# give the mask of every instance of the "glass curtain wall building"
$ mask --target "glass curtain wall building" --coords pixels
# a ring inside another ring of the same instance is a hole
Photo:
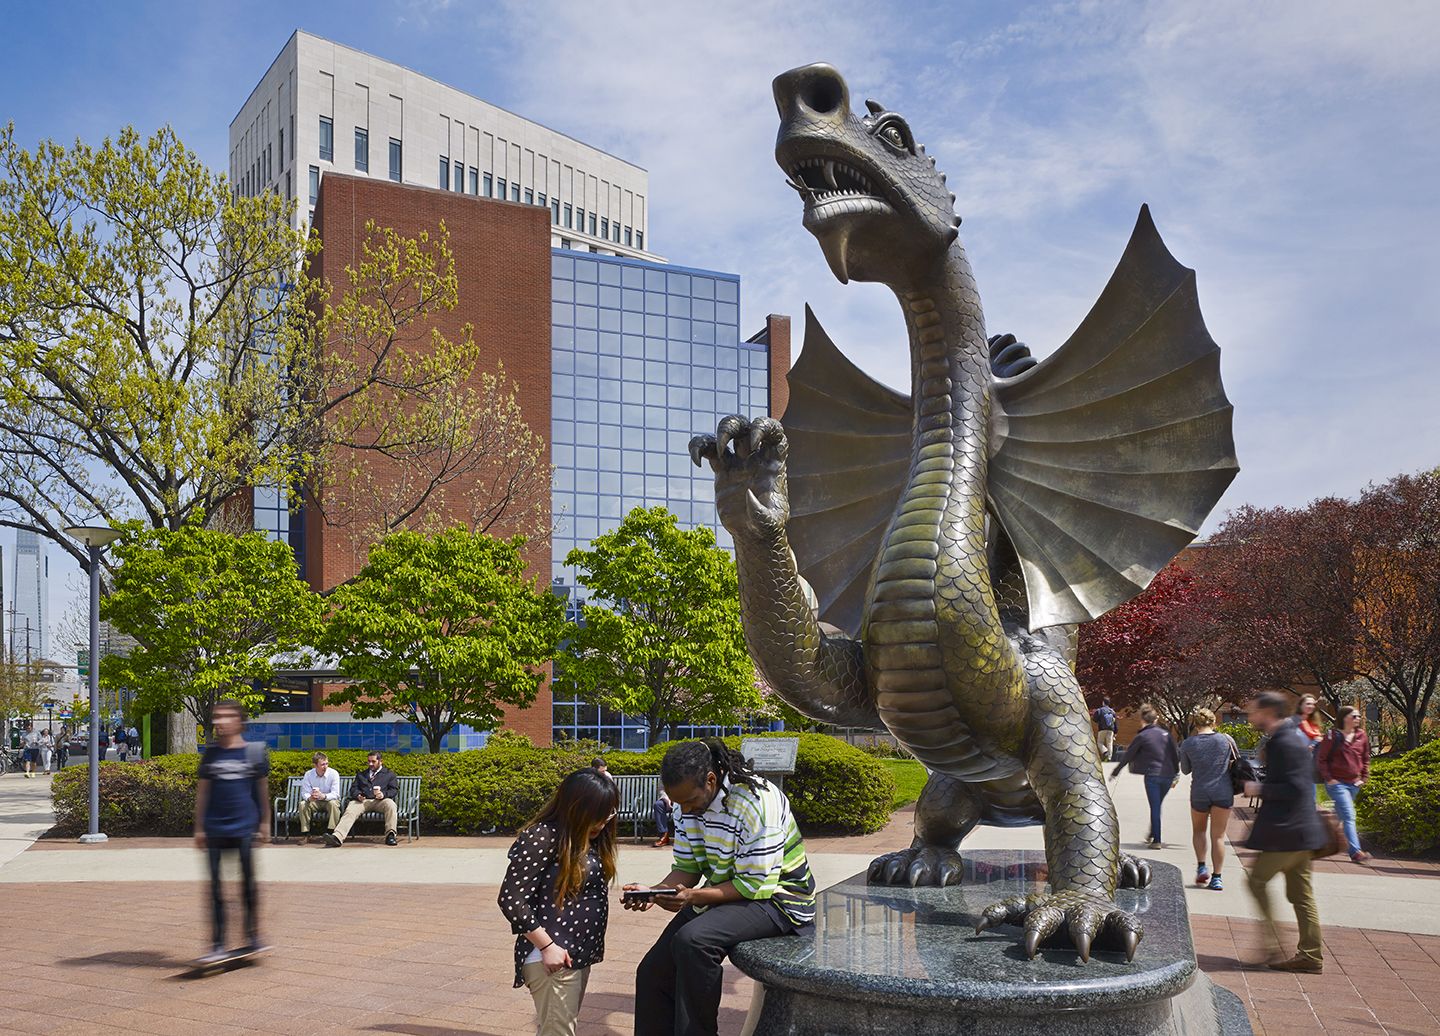
[[[742,341],[739,332],[739,276],[616,257],[557,250],[552,253],[552,395],[553,505],[552,572],[557,589],[567,591],[573,609],[584,592],[564,560],[569,551],[618,526],[624,515],[637,506],[665,506],[685,525],[712,528],[720,545],[730,550],[732,541],[715,516],[713,478],[708,469],[695,468],[688,455],[688,440],[699,431],[712,430],[725,415],[768,413],[770,397],[768,344]],[[647,747],[644,723],[615,712],[556,696],[552,729],[555,738],[595,738],[625,751]],[[715,728],[678,727],[673,733],[680,738],[712,733]]]

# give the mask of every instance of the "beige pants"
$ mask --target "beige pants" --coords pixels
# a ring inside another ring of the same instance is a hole
[[[1249,887],[1263,916],[1274,927],[1274,922],[1268,890],[1269,882],[1278,874],[1284,874],[1286,897],[1294,908],[1299,932],[1297,955],[1317,963],[1322,962],[1322,937],[1317,906],[1311,881],[1312,855],[1307,851],[1284,852],[1274,851],[1261,851],[1249,864],[1247,878]]]
[[[522,978],[530,991],[535,1004],[537,1019],[537,1036],[575,1036],[578,1017],[588,980],[589,967],[577,969],[562,968],[553,974],[548,974],[543,963],[539,961],[522,965]]]
[[[1097,734],[1097,741],[1102,761],[1106,762],[1110,761],[1113,753],[1114,736],[1115,732],[1112,730],[1099,730]]]
[[[326,816],[326,830],[334,830],[340,818],[339,802],[335,800],[323,799],[318,801],[312,800],[306,800],[300,805],[298,822],[301,835],[309,833],[312,819],[317,812]]]
[[[384,814],[385,829],[387,834],[396,832],[398,810],[394,800],[386,798],[379,800],[351,801],[347,806],[342,817],[334,830],[334,836],[343,842],[348,836],[351,828],[362,813],[369,812],[380,812]]]

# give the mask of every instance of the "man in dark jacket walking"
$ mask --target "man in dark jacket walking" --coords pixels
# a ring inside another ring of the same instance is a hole
[[[1321,928],[1311,880],[1312,853],[1326,844],[1326,834],[1316,810],[1311,745],[1295,724],[1288,722],[1291,710],[1285,694],[1264,691],[1251,702],[1248,711],[1250,724],[1269,735],[1266,754],[1266,773],[1264,782],[1247,781],[1244,792],[1262,801],[1249,838],[1249,847],[1260,851],[1249,867],[1248,884],[1264,918],[1274,925],[1268,890],[1269,881],[1281,873],[1285,878],[1286,897],[1294,908],[1299,931],[1298,952],[1291,958],[1269,962],[1268,967],[1280,971],[1320,974],[1323,968]]]

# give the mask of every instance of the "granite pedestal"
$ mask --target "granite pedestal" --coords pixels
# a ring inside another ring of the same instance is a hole
[[[1038,850],[968,852],[962,884],[943,889],[870,886],[863,873],[820,893],[814,934],[741,943],[731,956],[735,964],[758,982],[744,1036],[1008,1036],[1038,1033],[1053,1036],[1100,1033],[1133,1036],[1248,1036],[1252,1031],[1242,1002],[1198,971],[1180,872],[1171,865],[1155,864],[1150,888],[1118,892],[1118,905],[1141,916],[1145,934],[1133,962],[1125,962],[1123,951],[1099,941],[1085,965],[1061,934],[1043,945],[1034,960],[1024,958],[1014,925],[976,934],[974,928],[982,909],[1001,898],[1045,890],[1046,863]]]

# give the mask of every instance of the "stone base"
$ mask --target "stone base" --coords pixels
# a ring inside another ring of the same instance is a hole
[[[758,983],[744,1036],[1008,1036],[1041,1032],[1048,1036],[1090,1033],[1122,1033],[1144,1036],[1250,1036],[1252,1031],[1241,1001],[1203,976],[1196,964],[1180,872],[1174,866],[1154,864],[1150,889],[1120,891],[1117,904],[1141,916],[1145,934],[1133,963],[1125,962],[1123,951],[1097,943],[1089,964],[1082,963],[1062,935],[1043,945],[1035,960],[1026,960],[1018,945],[1018,927],[1006,926],[976,935],[973,928],[982,909],[1000,898],[1044,890],[1046,869],[1043,852],[1014,850],[969,852],[962,885],[943,889],[870,886],[862,873],[820,894],[814,935],[742,943],[731,956],[736,965]]]

